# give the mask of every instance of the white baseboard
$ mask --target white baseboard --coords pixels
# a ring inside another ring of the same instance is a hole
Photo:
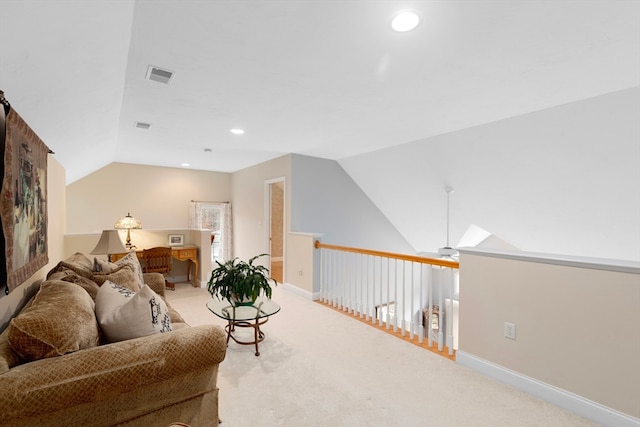
[[[300,288],[294,285],[287,283],[283,283],[282,285],[284,289],[300,296],[307,299],[316,300],[320,298],[320,296],[319,292],[315,293],[310,292],[306,290]]]
[[[640,427],[640,419],[620,412],[580,396],[559,388],[534,379],[462,351],[457,351],[456,356],[456,362],[532,395],[554,404],[605,426],[618,427]]]

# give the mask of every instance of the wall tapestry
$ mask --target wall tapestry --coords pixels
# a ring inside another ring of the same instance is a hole
[[[47,157],[50,150],[25,122],[15,110],[10,109],[6,117],[6,123],[4,151],[4,171],[1,191],[0,214],[4,239],[5,270],[7,287],[6,292],[10,292],[34,274],[48,263],[47,230]]]

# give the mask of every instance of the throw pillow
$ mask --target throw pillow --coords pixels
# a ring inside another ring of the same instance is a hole
[[[10,346],[21,358],[30,361],[61,355],[79,350],[96,346],[99,342],[99,331],[94,312],[94,302],[86,291],[75,284],[56,280],[43,282],[31,305],[23,310],[19,315],[12,319],[9,325],[8,340]]]
[[[0,334],[0,375],[8,371],[13,367],[18,365],[20,362],[16,353],[11,347],[8,341],[8,336],[9,328],[8,328]]]
[[[115,263],[114,263],[94,257],[94,265],[93,272],[107,273],[107,274],[111,272],[118,267]]]
[[[158,333],[168,332],[172,330],[171,322],[167,306],[162,298],[145,285],[139,291],[135,292],[111,282],[107,281],[99,290],[96,299],[96,316],[105,336],[110,342],[114,342],[146,336]]]
[[[47,280],[60,280],[71,283],[74,283],[83,288],[91,297],[95,302],[95,297],[99,288],[98,284],[97,284],[92,280],[90,278],[92,275],[91,273],[88,278],[77,274],[73,270],[64,269],[59,271],[51,272],[47,275]]]
[[[83,254],[79,252],[75,253],[75,254],[64,260],[65,263],[87,271],[91,271],[92,267],[92,261]]]
[[[114,263],[96,258],[94,258],[94,272],[110,273],[124,265],[130,265],[139,281],[139,288],[144,284],[143,270],[139,260],[137,257],[136,252],[132,251],[125,256]]]
[[[91,279],[99,286],[102,286],[105,282],[109,281],[124,287],[134,292],[139,291],[142,285],[130,265],[122,265],[108,274],[97,273],[93,275]]]

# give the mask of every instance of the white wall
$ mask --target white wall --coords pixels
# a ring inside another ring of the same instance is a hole
[[[300,233],[320,233],[325,243],[340,244],[410,253],[414,250],[343,170],[336,161],[291,154],[234,173],[232,178],[233,198],[234,255],[243,259],[268,251],[265,219],[265,181],[283,177],[285,181],[285,281],[309,292],[315,291],[312,286],[312,254],[294,252],[299,250]],[[299,266],[303,266],[303,275],[299,274]]]
[[[291,213],[291,232],[323,233],[323,242],[327,243],[411,254],[415,251],[394,225],[382,214],[378,208],[336,161],[292,154]]]
[[[432,252],[446,243],[446,184],[454,188],[451,198],[451,244],[455,245],[469,225],[476,224],[522,250],[617,259],[640,260],[640,115],[640,87],[625,90],[366,154],[340,160],[340,164],[417,251]]]

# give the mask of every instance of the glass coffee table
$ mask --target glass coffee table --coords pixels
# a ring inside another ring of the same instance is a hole
[[[264,340],[265,336],[259,327],[268,321],[269,317],[279,312],[281,308],[278,304],[271,300],[260,296],[253,305],[249,305],[235,306],[227,301],[210,300],[206,305],[212,313],[228,322],[224,329],[227,331],[227,345],[231,337],[237,344],[247,345],[255,345],[255,355],[260,356],[258,344]],[[253,341],[242,341],[238,339],[232,334],[236,327],[252,327],[254,330],[254,337]]]

